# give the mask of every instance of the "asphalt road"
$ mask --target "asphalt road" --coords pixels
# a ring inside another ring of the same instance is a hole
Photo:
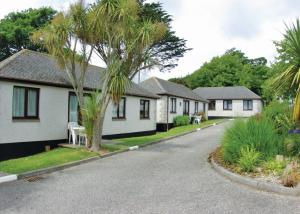
[[[143,149],[121,154],[108,158],[47,175],[41,180],[35,182],[21,181],[0,185],[0,213],[37,214],[49,213],[53,214],[66,213],[95,213],[99,214],[106,213],[122,214],[127,213],[154,213],[161,214],[168,213],[172,214],[181,213],[251,213],[255,214],[264,213],[300,213],[300,198],[287,197],[259,191],[233,183],[215,172],[207,161],[208,154],[217,146],[226,124],[217,126],[162,143],[147,147]]]

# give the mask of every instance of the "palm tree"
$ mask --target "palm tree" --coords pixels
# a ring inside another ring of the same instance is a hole
[[[92,120],[93,134],[91,151],[98,151],[101,145],[103,126],[105,113],[109,102],[118,103],[129,86],[134,75],[142,69],[151,68],[159,64],[149,51],[153,45],[163,39],[167,31],[166,23],[149,20],[140,19],[141,6],[139,0],[99,0],[95,5],[85,6],[82,0],[76,4],[72,5],[67,13],[60,13],[49,26],[39,31],[35,36],[44,43],[49,52],[56,56],[64,67],[75,90],[79,88],[78,92],[81,102],[80,107],[84,107],[83,102],[83,92],[84,78],[92,52],[95,52],[100,59],[106,64],[106,70],[101,78],[103,83],[98,87],[100,94],[94,106]],[[75,63],[80,63],[82,71],[79,77],[76,77],[75,67]],[[77,51],[79,46],[83,49],[78,55]]]
[[[66,73],[78,99],[79,108],[82,108],[84,99],[83,91],[84,85],[85,75],[87,71],[89,62],[90,62],[94,48],[90,41],[92,36],[90,32],[93,27],[92,23],[89,21],[87,16],[88,8],[82,0],[70,6],[68,13],[58,12],[50,24],[32,34],[31,40],[36,43],[41,45],[48,50],[48,52],[56,58],[59,65]],[[77,69],[80,72],[76,72]]]
[[[296,122],[300,122],[300,20],[298,19],[290,26],[286,25],[286,31],[284,35],[284,39],[281,43],[276,43],[281,53],[285,56],[286,62],[289,65],[287,69],[277,76],[272,83],[276,90],[280,90],[288,84],[291,91],[292,90],[296,90],[296,95],[294,99],[294,104],[293,117]]]

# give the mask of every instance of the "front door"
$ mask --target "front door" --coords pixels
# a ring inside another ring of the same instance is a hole
[[[184,100],[183,103],[183,114],[185,115],[189,115],[189,100]]]
[[[69,101],[68,118],[68,122],[78,122],[78,103],[76,94],[72,92],[69,92]]]

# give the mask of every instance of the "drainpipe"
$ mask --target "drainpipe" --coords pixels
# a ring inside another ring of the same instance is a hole
[[[169,96],[167,96],[167,132],[169,129]]]

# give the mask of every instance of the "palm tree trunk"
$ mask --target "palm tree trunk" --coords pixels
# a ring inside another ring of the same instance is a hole
[[[103,129],[105,114],[108,104],[110,100],[110,97],[108,93],[106,93],[106,88],[103,86],[105,90],[102,90],[100,102],[98,105],[99,105],[100,111],[93,123],[93,135],[91,151],[99,151],[101,147],[101,143],[102,139]]]
[[[93,122],[93,134],[92,145],[91,150],[95,152],[99,151],[101,147],[102,136],[103,130],[104,116],[101,115],[103,114],[99,114],[99,115]]]

